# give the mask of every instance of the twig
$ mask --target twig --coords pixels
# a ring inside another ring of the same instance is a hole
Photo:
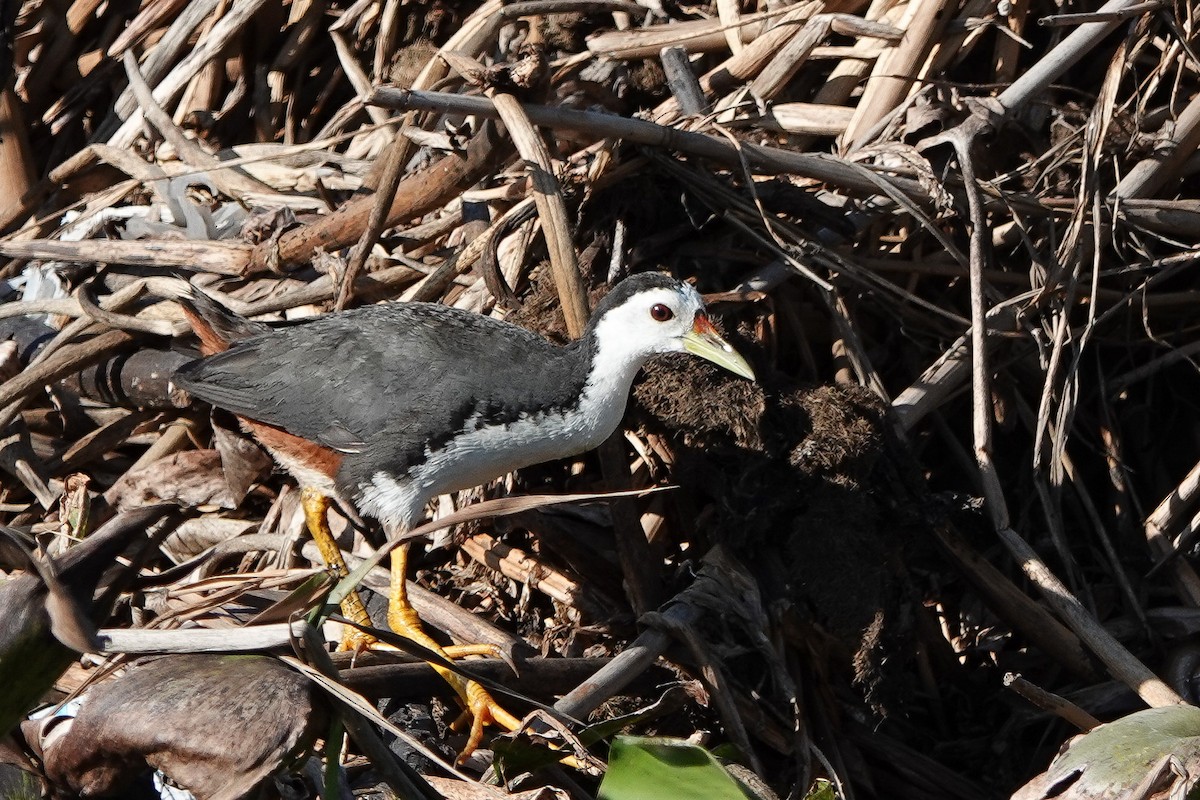
[[[221,51],[242,29],[256,12],[265,4],[266,0],[235,0],[228,11],[200,41],[197,47],[182,61],[172,69],[154,89],[153,96],[160,103],[169,103],[200,70],[207,63],[218,55]],[[143,116],[135,110],[107,142],[114,147],[126,148],[133,144]]]
[[[1018,675],[1007,673],[1003,678],[1004,685],[1040,709],[1055,714],[1085,732],[1099,726],[1101,722],[1073,703],[1064,698],[1035,685]]]
[[[686,48],[676,45],[663,48],[660,52],[660,58],[672,93],[679,103],[682,113],[686,115],[694,115],[702,113],[706,105],[701,86],[692,71]]]
[[[593,112],[585,112],[525,104],[523,108],[530,120],[538,126],[584,132],[597,137],[609,136],[650,146],[679,150],[689,154],[713,159],[730,166],[741,166],[739,151],[724,140],[702,134],[669,128],[646,121]],[[878,193],[878,184],[864,178],[858,170],[833,157],[799,153],[742,142],[740,150],[752,167],[768,173],[786,173],[830,183],[856,193],[871,196]],[[440,93],[381,88],[372,93],[367,101],[394,108],[466,113],[492,117],[499,116],[494,105],[485,98]],[[927,201],[928,193],[916,182],[902,177],[885,177],[888,182],[917,202]]]
[[[490,96],[496,112],[503,121],[531,179],[531,188],[549,253],[551,268],[569,334],[573,339],[582,336],[590,314],[585,291],[576,258],[570,221],[548,149],[525,112],[525,108],[510,93],[494,92]]]
[[[1002,486],[992,458],[990,373],[988,369],[987,342],[982,270],[987,261],[988,229],[974,172],[972,148],[974,140],[970,128],[960,127],[946,136],[955,149],[966,187],[972,226],[970,241],[971,265],[973,436],[975,454],[993,527],[1025,573],[1062,618],[1108,668],[1113,675],[1135,691],[1152,707],[1186,702],[1109,634],[1056,577],[1024,539],[1011,528]]]
[[[1113,11],[1106,12],[1102,11],[1091,13],[1083,12],[1041,16],[1037,19],[1037,24],[1046,27],[1073,25],[1096,22],[1120,21],[1163,7],[1164,3],[1160,0],[1148,0],[1148,2],[1142,2]]]

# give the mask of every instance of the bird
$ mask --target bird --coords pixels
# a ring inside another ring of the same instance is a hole
[[[596,307],[581,337],[562,346],[516,324],[435,303],[413,302],[382,303],[315,317],[275,328],[239,317],[196,289],[179,301],[200,342],[202,357],[176,370],[173,382],[196,398],[235,414],[244,426],[300,484],[306,523],[329,568],[344,575],[346,569],[325,517],[334,499],[379,522],[389,541],[420,523],[427,503],[438,495],[478,486],[523,467],[581,454],[601,444],[620,425],[635,375],[654,355],[688,352],[753,381],[754,371],[712,325],[700,293],[691,285],[661,272],[642,272],[618,282]],[[477,684],[433,664],[460,696],[472,724],[463,756],[478,747],[486,723],[514,729],[521,724]],[[388,622],[393,630],[449,658],[449,654],[424,632],[405,590],[408,548],[404,543],[392,551]],[[360,600],[352,593],[343,604],[343,615],[357,622],[371,624]],[[458,648],[457,655],[479,649]]]

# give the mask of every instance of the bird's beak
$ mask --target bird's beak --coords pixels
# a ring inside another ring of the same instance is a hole
[[[750,366],[743,357],[734,350],[732,346],[721,337],[706,315],[702,313],[696,315],[692,329],[682,337],[686,351],[710,361],[740,376],[753,381],[755,376]]]

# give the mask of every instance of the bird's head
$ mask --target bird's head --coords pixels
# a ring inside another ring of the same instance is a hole
[[[719,334],[707,316],[702,298],[692,286],[660,273],[640,273],[619,283],[598,305],[589,324],[589,332],[594,337],[600,357],[617,359],[638,367],[653,355],[674,352],[688,352],[706,359],[740,376],[753,380],[755,376],[748,363]]]

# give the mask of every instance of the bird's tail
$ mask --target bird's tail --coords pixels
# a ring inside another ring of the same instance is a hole
[[[249,320],[235,313],[196,287],[192,287],[190,293],[176,298],[185,316],[201,343],[201,355],[208,356],[225,351],[235,342],[266,332],[270,328],[263,324]]]

